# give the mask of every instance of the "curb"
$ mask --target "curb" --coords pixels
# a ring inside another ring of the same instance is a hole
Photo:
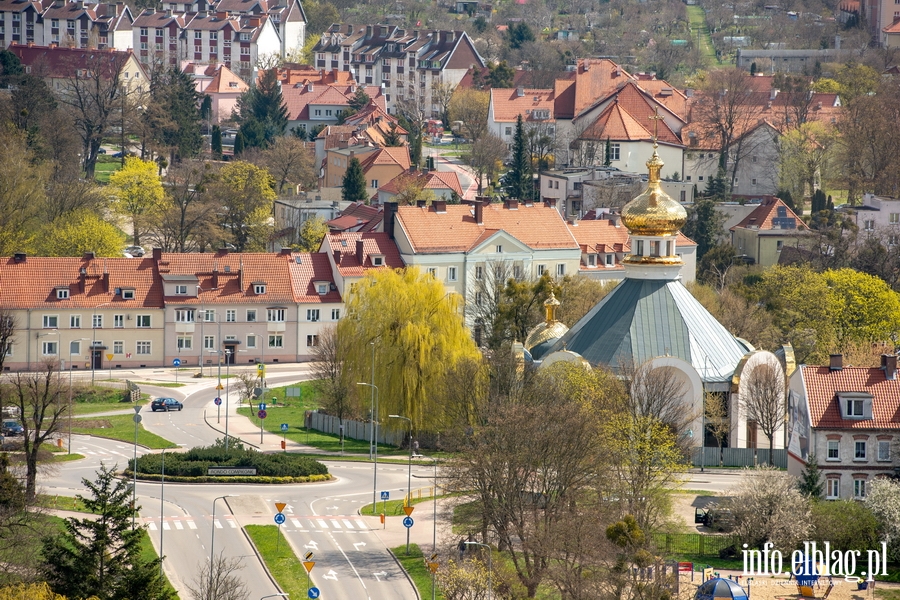
[[[386,548],[388,552],[394,560],[397,565],[403,573],[412,588],[415,593],[417,600],[422,600],[420,595],[417,587],[411,578],[411,577],[397,557],[390,548]]]
[[[243,526],[242,524],[240,528],[242,534],[250,545],[256,557],[267,576],[270,581],[278,591],[278,593],[284,593],[282,588],[279,585],[267,567],[257,548]],[[232,515],[235,516],[235,514],[231,508],[226,496],[224,501]]]

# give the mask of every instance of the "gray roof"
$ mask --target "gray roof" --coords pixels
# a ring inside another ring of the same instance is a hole
[[[667,355],[680,358],[693,365],[704,382],[722,382],[730,380],[739,361],[750,350],[722,326],[690,293],[679,281],[633,279],[627,278],[593,308],[545,353],[545,357],[555,351],[566,349],[577,353],[594,365],[604,365],[618,372],[622,365],[641,364],[650,359]]]

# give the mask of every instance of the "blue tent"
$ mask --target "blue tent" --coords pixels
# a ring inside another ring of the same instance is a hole
[[[748,599],[748,595],[742,587],[737,583],[729,579],[721,578],[714,578],[703,583],[699,587],[695,595],[695,600],[704,600],[725,599],[729,600]]]

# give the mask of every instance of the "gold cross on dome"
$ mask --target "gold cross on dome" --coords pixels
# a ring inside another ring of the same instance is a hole
[[[653,126],[653,141],[656,145],[658,138],[658,125],[659,121],[664,119],[664,117],[659,115],[657,106],[655,108],[654,115],[649,116],[648,119],[654,121]]]

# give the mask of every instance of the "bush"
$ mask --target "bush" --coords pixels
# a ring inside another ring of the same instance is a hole
[[[812,533],[810,539],[817,542],[820,547],[823,542],[830,542],[831,549],[846,552],[852,550],[864,551],[878,548],[879,536],[877,519],[866,504],[851,500],[838,500],[840,501],[814,502],[811,506]]]

